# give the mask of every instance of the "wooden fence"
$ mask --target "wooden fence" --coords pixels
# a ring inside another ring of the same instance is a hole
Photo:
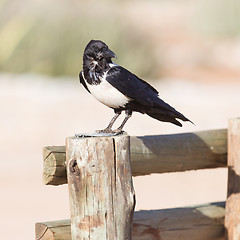
[[[240,119],[230,119],[228,129],[214,130],[190,133],[167,135],[135,137],[123,136],[104,138],[68,138],[66,146],[51,146],[43,148],[43,182],[47,185],[58,185],[68,183],[70,199],[71,219],[51,222],[36,223],[36,239],[40,240],[87,239],[107,239],[160,240],[181,239],[188,240],[216,240],[227,239],[231,240],[240,239]],[[131,224],[135,198],[131,178],[131,171],[133,176],[147,175],[153,173],[162,173],[213,168],[228,167],[229,171],[228,184],[228,193],[225,211],[225,203],[212,203],[201,206],[172,209],[134,212],[133,224]],[[131,159],[131,168],[129,163]]]

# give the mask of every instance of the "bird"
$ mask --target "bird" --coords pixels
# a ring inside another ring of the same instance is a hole
[[[193,122],[191,121],[159,97],[159,92],[151,85],[123,67],[116,64],[112,61],[112,58],[117,58],[115,53],[101,40],[91,40],[86,46],[83,55],[83,68],[79,75],[80,82],[84,87],[94,98],[108,107],[113,109],[115,114],[106,128],[102,130],[97,130],[98,133],[119,133],[123,132],[123,127],[131,116],[133,112],[138,112],[149,116],[163,122],[168,122],[176,125],[182,127],[182,123],[178,120]],[[125,111],[125,117],[118,129],[112,130],[113,125],[122,112]]]

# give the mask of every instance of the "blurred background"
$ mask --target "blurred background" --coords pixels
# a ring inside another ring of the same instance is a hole
[[[34,239],[34,222],[65,219],[69,218],[68,195],[67,186],[44,186],[41,181],[42,169],[42,147],[49,145],[64,145],[66,137],[83,132],[90,132],[106,127],[114,112],[94,100],[79,83],[78,74],[82,67],[82,54],[87,43],[92,39],[101,39],[118,55],[116,63],[125,67],[150,83],[159,90],[161,97],[193,121],[197,126],[186,123],[183,128],[159,122],[136,112],[124,129],[131,135],[165,134],[223,128],[227,128],[229,118],[239,117],[240,101],[240,2],[236,0],[151,0],[97,1],[55,0],[51,1],[41,0],[0,0],[0,138],[1,160],[0,178],[1,200],[0,210],[1,214],[1,237],[8,240],[23,239]],[[137,198],[136,210],[168,208],[226,200],[227,169],[218,169],[135,177],[134,182]]]

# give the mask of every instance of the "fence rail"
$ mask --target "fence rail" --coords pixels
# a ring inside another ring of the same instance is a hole
[[[224,240],[224,223],[225,203],[211,203],[213,204],[192,207],[160,210],[140,211],[134,213],[132,237],[133,240],[171,240],[175,239],[180,240]],[[36,226],[36,240],[71,240],[71,224],[70,219],[58,221],[37,223]]]
[[[190,170],[225,167],[227,166],[227,129],[203,131],[192,133],[175,134],[167,135],[146,136],[138,137],[130,137],[130,146],[132,170],[132,176],[148,175],[154,173],[159,173],[174,172]],[[47,185],[58,185],[67,183],[66,162],[66,155],[65,146],[49,146],[43,148],[43,182]]]

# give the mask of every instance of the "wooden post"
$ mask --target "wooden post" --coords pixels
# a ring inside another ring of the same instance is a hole
[[[75,137],[67,138],[66,143],[67,170],[71,217],[71,225],[72,239],[87,240],[131,240],[131,236],[133,215],[135,204],[135,198],[132,180],[130,160],[130,140],[128,135],[120,135],[119,136],[103,137],[89,137],[77,138]]]
[[[230,119],[229,123],[228,134],[228,195],[226,203],[225,228],[226,226],[226,239],[231,240],[240,240],[240,119]]]

